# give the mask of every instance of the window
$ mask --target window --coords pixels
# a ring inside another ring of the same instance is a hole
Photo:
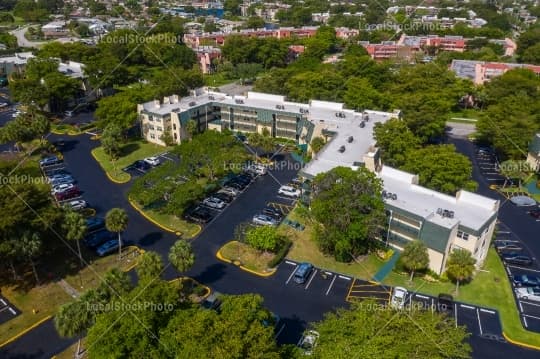
[[[176,124],[173,124],[173,130],[176,130]]]
[[[458,231],[457,233],[457,237],[462,239],[464,240],[468,240],[469,236],[469,234],[462,231]]]
[[[154,121],[153,116],[150,115],[149,114],[148,119],[150,122]]]
[[[152,130],[156,129],[155,128],[153,125],[149,125],[149,129]]]
[[[156,129],[156,130],[161,132],[162,130],[163,132],[163,128],[161,126],[157,126]]]
[[[155,135],[154,134],[150,134],[150,138],[153,139],[155,139]]]

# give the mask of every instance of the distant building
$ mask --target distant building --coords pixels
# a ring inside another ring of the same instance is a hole
[[[67,22],[65,21],[53,21],[41,27],[41,31],[42,31],[45,38],[53,38],[64,37],[68,35],[69,35],[69,30],[67,27]]]
[[[455,72],[457,77],[469,79],[476,84],[482,84],[489,81],[493,78],[501,75],[510,70],[519,68],[526,69],[533,71],[535,74],[540,75],[540,65],[536,65],[512,63],[506,63],[492,62],[468,60],[453,60],[450,66],[450,69]]]
[[[16,53],[12,55],[0,57],[0,75],[9,76],[13,73],[22,74],[26,68],[27,60],[35,56],[30,52],[22,52],[20,53]]]
[[[200,68],[203,74],[213,73],[216,69],[215,68],[215,63],[221,59],[221,49],[215,47],[209,46],[201,46],[193,50],[196,52],[196,53],[199,64],[199,68]]]

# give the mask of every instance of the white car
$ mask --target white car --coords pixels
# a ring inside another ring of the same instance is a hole
[[[527,300],[528,299],[534,301],[539,301],[540,303],[540,288],[536,287],[523,287],[521,288],[517,288],[515,291],[518,298]]]
[[[64,192],[70,189],[74,188],[74,184],[59,184],[61,185],[54,186],[51,191],[52,195],[53,194]]]
[[[231,187],[224,187],[217,192],[220,193],[224,193],[231,196],[235,197],[241,192],[236,189]]]
[[[391,306],[396,309],[401,309],[404,307],[408,293],[406,289],[398,286],[393,289],[393,291],[390,303]]]
[[[153,157],[149,157],[144,159],[145,162],[153,166],[158,166],[161,162],[159,158],[154,156]]]
[[[87,202],[83,200],[73,200],[64,204],[64,206],[72,209],[73,210],[81,210],[87,207]]]
[[[301,348],[303,350],[303,354],[306,355],[312,355],[313,351],[317,344],[319,337],[320,336],[318,332],[313,330],[308,330],[302,337],[299,342],[297,346]]]
[[[225,202],[217,198],[213,197],[210,197],[203,200],[202,204],[209,207],[213,208],[220,209],[224,208],[226,204]]]
[[[258,225],[263,225],[276,226],[278,225],[278,221],[277,221],[273,218],[267,215],[261,214],[256,214],[252,219],[252,223]]]
[[[267,168],[265,165],[255,163],[257,164],[252,164],[248,169],[253,172],[259,175],[263,175],[267,174],[268,169]]]
[[[278,193],[285,196],[294,198],[298,198],[300,196],[301,192],[300,190],[290,186],[281,186],[279,189]]]

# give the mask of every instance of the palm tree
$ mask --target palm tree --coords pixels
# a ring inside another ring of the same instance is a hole
[[[37,283],[39,284],[39,279],[35,264],[34,259],[42,250],[42,243],[40,237],[38,233],[33,233],[29,231],[25,231],[21,237],[21,245],[22,251],[29,261],[32,267],[33,272]]]
[[[139,261],[136,270],[139,277],[142,281],[150,281],[154,279],[158,278],[163,270],[163,263],[160,255],[155,252],[148,251],[144,253],[139,257]]]
[[[459,288],[460,282],[471,278],[473,274],[475,269],[475,265],[476,261],[468,250],[460,249],[456,249],[451,253],[447,262],[447,266],[446,271],[449,277],[456,281],[456,295],[458,295]]]
[[[81,249],[80,245],[80,241],[85,235],[87,230],[87,226],[86,221],[80,213],[72,211],[68,211],[65,215],[64,220],[62,227],[65,231],[66,238],[71,241],[76,241],[81,268],[83,267],[83,261]]]
[[[128,218],[127,214],[124,209],[120,208],[113,208],[107,212],[105,219],[106,228],[110,231],[118,233],[119,255],[119,260],[120,258],[122,249],[121,232],[127,228],[128,222]]]
[[[176,241],[170,249],[168,257],[169,260],[178,271],[184,272],[188,270],[193,266],[195,259],[191,246],[186,240],[181,239]]]
[[[78,347],[75,357],[79,357],[80,353],[81,337],[84,332],[89,328],[90,328],[94,321],[94,315],[88,306],[89,302],[83,298],[76,299],[76,301],[64,304],[60,308],[54,319],[55,328],[62,337],[70,337],[79,336]]]
[[[415,271],[427,268],[429,262],[429,258],[427,248],[424,243],[418,240],[414,240],[416,241],[409,242],[405,247],[403,252],[401,256],[401,260],[404,266],[411,272],[410,281],[412,281],[414,276]]]

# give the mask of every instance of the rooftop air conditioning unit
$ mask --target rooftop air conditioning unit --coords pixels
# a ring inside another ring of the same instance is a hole
[[[443,209],[442,208],[438,208],[436,212],[438,215],[442,215],[443,213]]]
[[[191,107],[196,105],[196,103],[197,102],[193,101],[189,103],[190,108]]]
[[[348,143],[352,143],[353,141],[353,136],[349,136],[347,140]]]
[[[382,193],[382,197],[385,198],[386,198],[387,194],[386,190],[383,190]]]
[[[369,121],[369,115],[366,113],[364,113],[363,116],[363,121],[367,121],[365,122]]]
[[[392,201],[393,200],[397,200],[397,194],[393,193],[391,196]]]
[[[235,102],[237,104],[244,104],[244,100],[240,99],[236,99]]]
[[[450,218],[454,218],[455,212],[453,211],[448,211],[448,217]]]
[[[210,95],[208,96],[209,100],[215,100],[215,97],[212,95]]]
[[[365,126],[365,122],[363,121],[361,122],[360,122],[359,126],[360,128],[364,128]]]
[[[341,153],[345,152],[345,146],[341,146],[338,151]]]

